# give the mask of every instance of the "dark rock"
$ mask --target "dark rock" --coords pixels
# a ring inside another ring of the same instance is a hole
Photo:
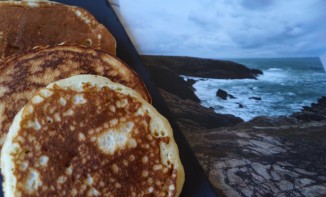
[[[320,121],[325,119],[325,115],[318,114],[311,112],[300,112],[298,113],[297,113],[294,115],[295,117],[296,118],[303,121],[307,122],[308,121]]]
[[[196,80],[192,79],[187,79],[186,82],[187,83],[189,88],[194,92],[197,90],[192,86],[196,83]]]
[[[259,101],[257,100],[262,100],[261,97],[249,97],[249,99],[253,99]]]
[[[216,96],[219,97],[224,100],[227,100],[227,98],[234,99],[236,99],[236,97],[230,94],[226,91],[222,89],[218,89],[216,93]]]
[[[260,70],[254,69],[250,69],[240,64],[231,61],[227,61],[207,59],[189,57],[167,56],[156,56],[143,55],[141,58],[144,64],[147,66],[163,67],[168,68],[180,75],[184,75],[191,76],[207,78],[228,79],[240,79],[249,78],[256,79],[256,75],[257,76],[264,73]]]
[[[230,94],[228,94],[228,97],[231,99],[236,99],[236,97]]]
[[[261,75],[263,75],[263,72],[261,70],[257,69],[251,69],[251,73],[256,76]]]
[[[312,110],[314,109],[309,106],[303,106],[303,110],[301,111],[314,111]],[[313,103],[312,106],[314,105]]]
[[[196,82],[196,80],[192,79],[187,79],[186,81],[189,86],[193,86]]]
[[[222,98],[220,99],[226,100],[228,95],[228,94],[225,90],[219,89],[218,89],[216,93],[216,96]]]
[[[154,82],[156,86],[168,92],[178,96],[183,99],[188,99],[192,100],[196,102],[199,102],[200,100],[195,94],[193,89],[189,85],[183,78],[179,76],[169,69],[164,67],[148,66],[147,68],[149,69],[151,78]]]
[[[318,100],[319,105],[326,106],[326,96],[324,96]]]
[[[244,108],[243,104],[239,103],[238,104],[239,109],[240,108]]]
[[[326,97],[324,96],[319,99],[318,99],[317,103],[312,103],[311,106],[304,106],[302,111],[294,113],[291,116],[296,118],[301,121],[307,122],[308,121],[318,121],[325,120],[326,118]]]
[[[269,127],[274,126],[272,127],[279,126],[283,126],[297,124],[298,122],[298,120],[296,118],[283,116],[277,117],[261,116],[257,116],[249,121],[248,124],[263,127]]]

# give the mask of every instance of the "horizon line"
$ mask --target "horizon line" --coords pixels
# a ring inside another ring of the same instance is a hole
[[[178,57],[191,57],[195,58],[210,59],[278,59],[295,58],[317,58],[321,59],[321,56],[315,55],[317,56],[288,56],[270,57],[205,57],[199,56],[181,55],[177,55],[159,54],[138,54],[141,56],[161,56]]]

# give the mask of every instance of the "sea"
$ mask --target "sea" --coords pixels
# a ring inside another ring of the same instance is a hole
[[[230,80],[192,77],[186,76],[182,76],[186,79],[193,79],[197,82],[192,86],[196,89],[195,94],[200,98],[202,106],[213,108],[215,112],[225,114],[231,114],[240,117],[246,121],[258,116],[287,116],[293,113],[301,110],[303,106],[309,106],[316,101],[322,96],[326,96],[326,73],[319,58],[252,58],[248,59],[228,59],[244,65],[249,68],[253,68],[262,70],[264,74],[257,77],[257,79],[234,79]],[[216,96],[217,89],[223,89],[236,98],[230,99],[224,100]]]

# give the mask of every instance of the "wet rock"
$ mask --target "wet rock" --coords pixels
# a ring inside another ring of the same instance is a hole
[[[258,101],[262,100],[261,97],[256,97],[252,96],[254,97],[249,97],[249,99],[257,100]]]
[[[219,89],[218,89],[216,93],[216,96],[224,100],[226,100],[228,95],[228,94],[225,90]]]
[[[230,94],[226,91],[222,89],[218,89],[216,93],[216,96],[224,100],[227,100],[227,98],[234,99],[236,99],[236,97]]]
[[[294,169],[294,170],[299,173],[301,174],[313,176],[318,175],[314,172],[309,172],[303,169],[297,168]]]
[[[230,94],[228,94],[229,98],[232,99],[236,99],[236,97]]]
[[[252,165],[253,170],[254,168],[255,173],[266,180],[270,180],[271,178],[270,174],[268,172],[269,168],[270,170],[270,165],[264,165],[257,162],[253,162]]]
[[[270,172],[272,173],[270,173],[272,177],[272,180],[275,181],[281,181],[282,179],[282,178],[277,172],[273,171]]]
[[[323,185],[313,185],[308,187],[304,187],[299,190],[301,194],[301,195],[306,196],[325,196],[326,194],[326,184],[321,184]]]
[[[292,183],[288,181],[284,180],[281,181],[277,183],[277,184],[281,191],[286,192],[284,191],[289,191],[294,189],[294,187]]]
[[[301,178],[303,179],[299,179],[294,182],[295,188],[299,188],[306,187],[310,185],[313,185],[317,182],[313,180],[308,178]]]

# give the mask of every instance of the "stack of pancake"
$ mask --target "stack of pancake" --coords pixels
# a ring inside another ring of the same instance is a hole
[[[5,2],[0,1],[0,137],[1,157],[1,172],[3,176],[3,189],[5,196],[179,196],[184,180],[184,171],[179,156],[178,149],[173,137],[173,132],[169,123],[151,104],[151,98],[141,78],[127,65],[115,56],[116,43],[114,38],[104,26],[98,23],[90,13],[81,8],[53,2],[17,1]]]

